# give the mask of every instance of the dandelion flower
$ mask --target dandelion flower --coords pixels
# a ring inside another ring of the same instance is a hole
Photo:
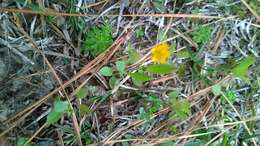
[[[167,60],[170,56],[169,45],[166,43],[163,43],[159,44],[153,47],[152,50],[152,61],[156,63],[157,62],[162,63],[160,64],[165,64]]]

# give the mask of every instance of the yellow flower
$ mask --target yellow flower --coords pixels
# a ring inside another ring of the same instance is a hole
[[[153,47],[152,50],[152,61],[156,63],[157,62],[164,64],[165,64],[167,60],[170,56],[169,45],[166,43],[162,43],[160,44],[159,44]]]

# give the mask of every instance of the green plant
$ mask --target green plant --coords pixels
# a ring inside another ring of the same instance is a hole
[[[134,85],[138,87],[140,87],[144,84],[143,83],[152,79],[152,77],[151,77],[146,74],[145,74],[143,70],[139,70],[138,72],[132,73],[131,72],[130,76]]]
[[[222,103],[226,103],[226,98],[225,100],[224,95],[230,102],[232,105],[234,103],[237,97],[235,93],[233,92],[235,91],[230,90],[226,91],[223,93],[222,92],[223,96],[221,96]]]
[[[229,146],[229,137],[227,133],[224,133],[223,138],[221,145],[222,146]]]
[[[111,88],[113,88],[120,83],[120,79],[114,76],[112,76],[109,80],[109,84]]]
[[[115,64],[116,66],[116,70],[121,77],[125,74],[125,70],[126,62],[122,60],[119,61],[118,60]],[[111,67],[105,66],[101,68],[99,72],[101,75],[109,77],[113,76],[113,69]]]
[[[219,96],[221,94],[222,90],[220,85],[218,84],[217,84],[212,87],[212,91],[215,96]]]
[[[237,97],[233,91],[231,90],[229,90],[223,91],[221,85],[217,84],[216,83],[213,87],[212,85],[212,93],[216,96],[222,95],[221,98],[222,103],[225,103],[226,101],[226,99],[222,96],[224,96],[233,104],[235,101]]]
[[[133,79],[138,80],[143,82],[148,81],[152,79],[151,77],[145,74],[140,72],[138,72],[134,73],[130,74],[130,75]]]
[[[196,43],[201,44],[205,43],[210,39],[211,33],[212,28],[209,26],[204,26],[206,27],[200,26],[193,32],[192,33],[192,38]]]
[[[177,57],[184,58],[189,58],[190,57],[190,53],[189,52],[185,50],[180,50],[182,51],[178,51],[176,54]]]
[[[251,65],[254,64],[255,60],[256,62],[256,58],[252,56],[248,57],[244,59],[237,65],[233,68],[231,72],[236,76],[247,82],[249,82],[249,79],[247,77],[248,70]]]
[[[116,61],[115,65],[116,69],[117,70],[113,71],[112,67],[106,66],[102,67],[99,71],[99,73],[103,76],[110,77],[109,82],[110,87],[113,88],[117,85],[119,84],[120,78],[121,76],[122,78],[125,74],[126,61],[122,60],[118,60],[120,61]]]
[[[88,94],[88,92],[89,92],[87,88],[84,87],[82,88],[76,93],[77,97],[81,98],[85,98]]]
[[[165,0],[151,0],[152,5],[153,4],[157,11],[162,12],[166,12],[166,7],[164,6]]]
[[[85,25],[85,22],[83,17],[69,17],[68,20],[69,25],[73,27],[75,30],[79,31],[83,29]],[[76,0],[69,0],[67,5],[69,5],[69,13],[79,13],[76,11],[75,2],[76,4]]]
[[[151,73],[158,74],[165,74],[170,73],[176,70],[177,68],[174,66],[167,64],[153,64],[151,65],[150,65],[146,67],[145,66],[145,70]]]
[[[66,135],[66,137],[64,139],[64,144],[67,146],[72,145],[76,145],[77,141],[77,139],[75,133],[74,128],[67,125],[61,125],[55,124],[55,128],[56,127],[63,131],[64,135]],[[80,130],[80,134],[82,141],[83,145],[87,145],[93,143],[94,141],[90,134],[91,132],[90,127],[91,129],[91,126],[89,122],[84,122],[84,124],[79,128],[81,128]]]
[[[101,75],[106,76],[112,76],[113,72],[112,68],[107,66],[105,66],[101,68],[99,72]]]
[[[249,2],[249,6],[255,11],[259,14],[260,12],[260,2],[257,0],[250,0]]]
[[[139,39],[143,37],[144,35],[144,31],[142,27],[138,27],[140,28],[136,29],[135,33],[137,38],[139,38]]]
[[[121,61],[117,61],[116,64],[116,68],[119,73],[120,76],[123,76],[125,72],[125,70],[126,62],[122,60]]]
[[[174,144],[174,142],[169,140],[167,141],[166,142],[161,145],[163,146],[173,146]]]
[[[145,124],[143,125],[145,126],[154,120],[150,118],[152,114],[153,114],[159,110],[163,108],[164,104],[164,102],[159,98],[153,95],[143,95],[148,97],[145,98],[145,102],[150,105],[149,106],[143,107],[142,106],[139,110],[139,114],[137,116],[138,119],[141,120],[146,120]]]
[[[160,42],[166,40],[167,38],[167,30],[160,29],[159,31],[158,29],[158,32],[157,37]]]
[[[17,0],[14,2],[16,2],[22,5],[26,4],[25,7],[26,8],[36,11],[42,11],[48,9],[46,8],[45,7],[33,4],[31,1],[27,1],[26,3],[26,0]]]
[[[160,109],[163,108],[164,103],[163,102],[161,99],[154,95],[149,95],[146,99],[145,97],[145,101],[149,103],[151,105],[146,108],[148,112],[150,115],[156,112]]]
[[[235,5],[232,5],[230,8],[231,12],[235,14],[233,15],[238,15],[240,19],[241,18],[245,18],[248,12],[247,8],[242,5],[242,4],[237,5],[239,4]]]
[[[173,91],[168,94],[169,97],[168,104],[171,109],[171,114],[173,118],[173,120],[176,116],[176,115],[182,120],[188,119],[186,118],[189,116],[186,116],[191,114],[190,103],[191,102],[189,102],[185,99],[177,99],[178,93],[179,95],[178,91]]]
[[[28,140],[28,138],[22,137],[18,137],[16,144],[18,146],[23,146]],[[28,145],[24,145],[27,146],[33,146],[33,144],[31,143],[26,144]]]
[[[96,27],[92,27],[87,34],[85,38],[85,40],[83,46],[81,50],[85,53],[89,53],[92,57],[96,57],[97,56],[109,48],[113,42],[112,35],[112,27],[109,25],[107,24]]]
[[[55,124],[64,114],[69,112],[70,111],[69,108],[69,103],[66,101],[56,100],[54,103],[54,107],[50,113],[48,114],[47,119],[47,123],[50,124]]]
[[[141,55],[136,51],[132,45],[133,44],[129,44],[127,48],[128,49],[128,53],[129,57],[128,58],[127,63],[132,64],[136,63],[141,57]]]

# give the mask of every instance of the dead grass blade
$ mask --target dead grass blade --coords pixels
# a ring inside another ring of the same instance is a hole
[[[74,17],[85,16],[89,16],[96,17],[100,15],[94,14],[89,14],[71,13],[65,13],[55,12],[55,11],[51,9],[40,11],[36,11],[24,9],[18,9],[4,8],[0,8],[0,12],[7,12],[20,13],[36,15],[40,15],[55,16]],[[123,14],[120,16],[125,17],[161,17],[178,18],[189,18],[206,19],[222,19],[225,17],[213,16],[207,16],[188,14]],[[120,15],[118,14],[106,14],[102,16],[112,17],[116,17]]]

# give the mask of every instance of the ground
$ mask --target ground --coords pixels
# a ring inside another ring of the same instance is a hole
[[[253,145],[257,146],[260,142],[259,134],[260,130],[260,64],[259,60],[260,50],[260,2],[256,0],[146,0],[120,0],[48,0],[3,0],[0,4],[0,145],[39,146],[63,145],[67,146],[80,145],[116,145],[120,146],[137,145],[160,145],[164,146],[177,145],[193,146],[202,145]]]

